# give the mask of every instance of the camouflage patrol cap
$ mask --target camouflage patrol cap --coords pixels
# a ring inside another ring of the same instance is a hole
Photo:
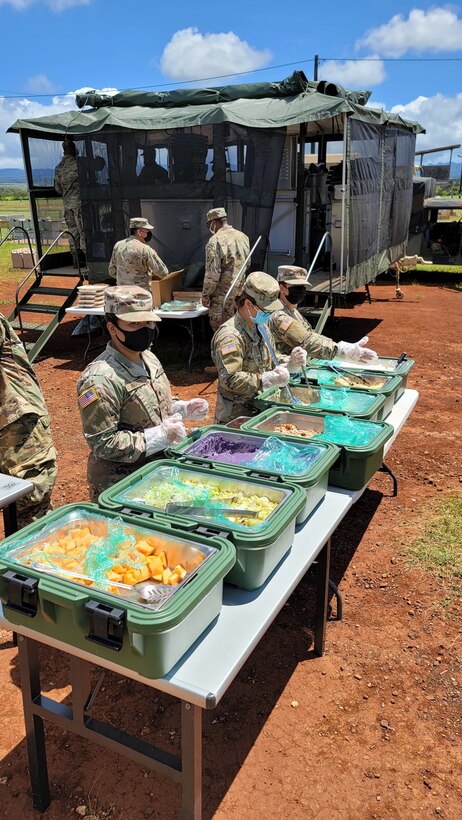
[[[298,266],[288,265],[283,265],[278,267],[277,280],[279,282],[288,285],[303,285],[308,288],[312,286],[307,282],[307,269]]]
[[[216,219],[222,219],[227,217],[227,211],[222,207],[218,207],[213,209],[212,209],[207,212],[206,221],[207,224],[212,221]]]
[[[264,272],[259,271],[255,271],[248,276],[245,282],[244,289],[244,294],[252,298],[258,307],[265,311],[270,312],[283,309],[283,303],[277,298],[279,295],[279,288],[278,284],[274,278]]]
[[[114,314],[119,318],[128,322],[144,322],[161,321],[160,317],[153,311],[151,294],[146,290],[134,285],[129,286],[121,286],[107,287],[104,292],[104,312]]]
[[[135,228],[140,229],[151,230],[155,229],[153,225],[149,224],[148,219],[139,217],[137,218],[130,218],[130,229]]]

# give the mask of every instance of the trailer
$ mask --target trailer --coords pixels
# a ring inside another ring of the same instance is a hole
[[[114,242],[127,235],[129,217],[143,215],[156,226],[152,244],[171,270],[186,268],[182,289],[200,287],[207,230],[203,220],[209,207],[225,205],[231,224],[248,234],[252,243],[262,237],[252,259],[252,269],[264,269],[274,275],[279,264],[299,264],[312,270],[313,291],[344,295],[371,282],[405,253],[412,200],[412,179],[416,134],[424,131],[419,124],[403,120],[400,116],[366,107],[370,92],[349,90],[330,83],[309,81],[300,70],[282,81],[163,92],[123,91],[112,96],[91,92],[75,97],[79,109],[52,116],[16,121],[9,130],[20,134],[24,156],[38,256],[43,257],[43,213],[59,198],[53,187],[53,170],[62,156],[61,140],[73,139],[77,152],[89,282],[104,280]],[[62,252],[46,255],[41,264],[48,270],[66,262]],[[160,171],[150,177],[143,170],[143,163],[150,154]]]

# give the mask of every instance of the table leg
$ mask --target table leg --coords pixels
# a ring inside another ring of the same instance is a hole
[[[202,708],[182,700],[181,708],[182,728],[182,820],[200,820],[202,813]]]
[[[191,365],[195,347],[194,340],[193,320],[190,317],[189,322],[189,326],[188,330],[191,340],[191,350],[188,362],[188,371],[191,372]]]
[[[33,802],[34,808],[41,812],[45,811],[50,803],[50,798],[43,719],[33,712],[33,703],[40,698],[41,692],[38,653],[38,643],[21,635],[18,639],[19,664],[28,756]]]
[[[18,528],[17,523],[17,513],[16,502],[12,502],[3,509],[4,527],[6,537],[16,532]]]
[[[90,350],[92,337],[91,334],[91,327],[89,319],[89,317],[87,317],[87,344],[84,353],[84,363],[87,364],[88,356]]]
[[[314,650],[317,655],[322,656],[324,652],[328,601],[330,557],[331,542],[330,538],[326,543],[317,557],[316,566],[317,577],[316,584],[315,634],[314,645]]]

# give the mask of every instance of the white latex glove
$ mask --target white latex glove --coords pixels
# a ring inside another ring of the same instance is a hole
[[[286,365],[290,373],[299,372],[301,368],[306,366],[307,358],[307,353],[302,347],[298,346],[292,349],[288,362],[287,361]]]
[[[209,406],[207,400],[200,398],[196,398],[188,401],[184,401],[180,400],[173,402],[172,408],[174,413],[179,413],[183,419],[194,420],[201,420],[205,418],[209,411]]]
[[[266,390],[272,387],[282,387],[287,385],[289,381],[289,371],[285,365],[278,365],[271,371],[267,371],[261,374],[262,390]]]
[[[346,359],[357,362],[361,362],[369,364],[378,360],[377,352],[365,347],[368,341],[368,336],[364,336],[358,343],[350,343],[342,341],[338,342],[337,347],[337,354],[339,358]]]
[[[146,456],[148,457],[164,449],[170,444],[177,443],[186,437],[187,433],[182,421],[180,414],[175,414],[157,426],[149,427],[144,430],[146,445]]]
[[[176,413],[163,421],[161,426],[163,426],[165,430],[169,444],[173,444],[177,443],[187,436],[187,432],[182,422],[181,414]]]

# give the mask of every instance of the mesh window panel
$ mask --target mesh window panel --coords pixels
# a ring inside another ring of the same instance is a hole
[[[230,223],[247,234],[252,244],[260,234],[262,239],[252,259],[252,269],[261,269],[264,265],[285,138],[286,129],[257,129],[222,123],[195,128],[148,131],[110,131],[86,136],[75,140],[79,156],[79,180],[87,248],[88,262],[108,262],[115,242],[128,235],[129,218],[141,215],[158,214],[158,221],[169,225],[156,225],[152,245],[171,270],[203,259],[205,243],[209,235],[205,225],[205,211],[215,206],[226,206]]]

